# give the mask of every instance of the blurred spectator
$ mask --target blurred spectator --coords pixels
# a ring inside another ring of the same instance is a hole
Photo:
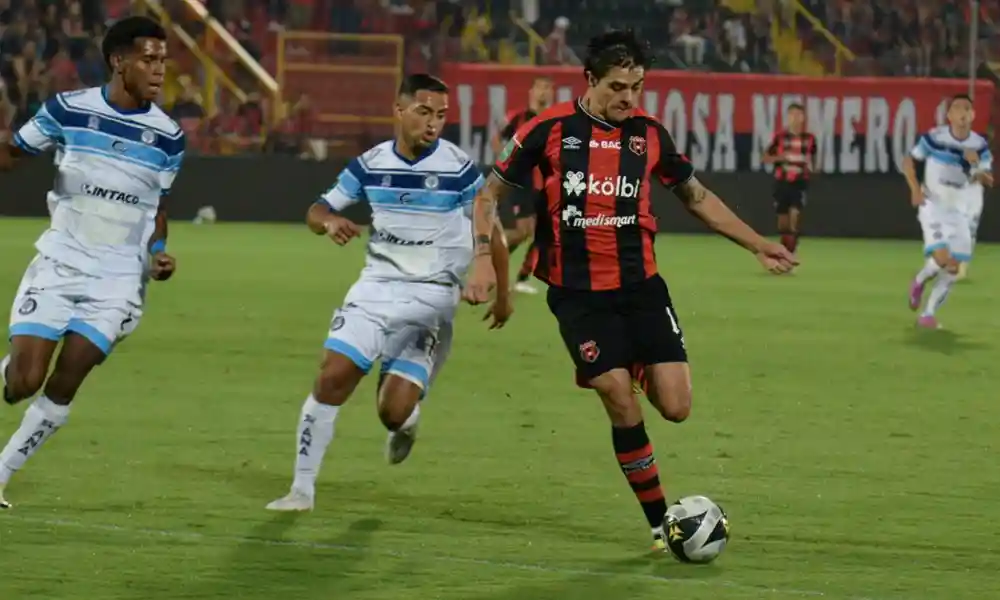
[[[49,63],[48,68],[50,80],[50,89],[52,93],[57,93],[82,88],[80,77],[76,66],[71,59],[67,50],[63,49],[59,49]]]
[[[107,68],[103,56],[97,46],[93,44],[88,44],[85,48],[82,57],[76,61],[76,66],[79,77],[83,85],[87,87],[93,87],[101,85],[106,81],[107,75]]]
[[[581,62],[568,44],[567,35],[570,26],[570,22],[568,18],[564,16],[560,16],[555,19],[553,28],[545,40],[545,63],[552,65],[579,65]]]
[[[707,41],[699,32],[695,31],[696,21],[688,16],[687,11],[681,9],[673,11],[670,24],[670,32],[675,45],[680,49],[683,59],[687,65],[694,66],[702,65],[705,60]]]

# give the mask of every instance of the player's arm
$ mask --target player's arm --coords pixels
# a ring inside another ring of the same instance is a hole
[[[920,137],[917,143],[908,155],[903,159],[902,168],[902,172],[911,193],[911,205],[918,206],[923,203],[924,196],[921,181],[925,163],[930,154],[931,149],[927,133]]]
[[[359,226],[340,214],[346,208],[364,199],[364,182],[367,170],[359,157],[350,161],[338,178],[337,183],[326,192],[307,211],[306,222],[308,227],[314,234],[328,236],[341,246],[348,243],[351,239],[360,235],[361,230]]]
[[[994,181],[992,170],[992,154],[988,147],[985,147],[977,153],[978,162],[971,171],[974,180],[987,187],[993,187]]]
[[[495,156],[499,156],[502,151],[505,140],[510,140],[516,132],[515,121],[514,119],[510,119],[501,130],[498,130],[491,140],[492,149]]]
[[[149,240],[147,248],[150,256],[150,276],[157,281],[166,281],[176,272],[176,261],[174,257],[167,253],[167,243],[169,230],[167,204],[167,200],[184,159],[186,141],[178,126],[178,138],[164,148],[168,155],[166,167],[159,175],[161,197],[155,217],[155,224],[154,231]]]
[[[774,164],[783,160],[783,156],[778,153],[780,132],[773,137],[771,142],[765,151],[762,161],[763,164]]]
[[[54,96],[47,101],[27,123],[11,136],[0,132],[0,170],[9,170],[15,167],[20,158],[38,155],[47,151],[64,142],[62,120],[65,115],[65,111],[58,96]]]

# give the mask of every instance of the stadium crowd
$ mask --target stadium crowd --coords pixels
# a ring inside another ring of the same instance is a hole
[[[832,60],[833,45],[813,24],[791,10],[789,0],[763,0],[751,3],[717,0],[548,0],[521,14],[510,10],[525,8],[523,1],[488,0],[203,0],[205,5],[254,59],[273,72],[276,31],[310,29],[343,33],[397,33],[406,39],[406,68],[410,71],[433,71],[442,60],[491,61],[503,59],[503,48],[513,48],[520,57],[534,56],[539,64],[577,64],[587,38],[610,27],[632,27],[650,40],[663,40],[655,49],[661,68],[774,73],[778,67],[771,36],[772,19],[792,19],[807,47],[821,59]],[[0,123],[11,126],[28,119],[48,94],[101,83],[106,69],[98,49],[106,24],[129,10],[130,0],[0,0]],[[802,0],[801,4],[858,57],[846,66],[847,74],[967,77],[970,16],[966,0]],[[253,92],[244,104],[225,98],[211,116],[205,113],[199,91],[189,78],[182,78],[172,111],[184,125],[194,151],[230,153],[265,150],[310,155],[306,137],[316,119],[309,97],[302,95],[288,109],[289,118],[265,136],[266,99]],[[981,2],[978,46],[981,57],[1000,56],[1000,3]],[[182,0],[163,0],[168,12],[181,6]],[[308,54],[312,49],[292,47],[290,51]],[[528,38],[526,25],[541,37]],[[534,43],[539,52],[526,51]]]

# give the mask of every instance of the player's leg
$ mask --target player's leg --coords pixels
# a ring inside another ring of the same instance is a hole
[[[666,284],[659,275],[646,281],[631,294],[629,300],[628,335],[633,341],[635,359],[643,367],[640,382],[649,400],[664,419],[677,423],[683,422],[690,414],[692,402],[692,383],[683,333]]]
[[[797,252],[797,250],[801,236],[802,215],[805,201],[805,192],[799,190],[789,204],[787,229],[789,238],[786,247],[790,252]]]
[[[560,333],[575,363],[578,385],[596,390],[611,422],[612,445],[621,470],[641,507],[653,534],[655,547],[664,548],[662,525],[666,510],[666,500],[660,483],[658,468],[644,423],[642,410],[633,387],[629,366],[632,361],[632,352],[626,332],[626,320],[615,305],[615,298],[606,293],[582,292],[549,288],[548,305],[559,323]]]
[[[942,270],[938,273],[918,321],[918,326],[935,329],[940,327],[937,318],[937,313],[943,305],[957,280],[960,263],[971,259],[971,238],[968,226],[954,218],[944,220],[942,229],[947,246],[935,248],[932,252],[932,256],[937,264],[943,264]]]
[[[924,244],[924,264],[910,283],[908,299],[910,309],[915,311],[919,309],[922,303],[926,285],[937,277],[952,262],[945,234],[945,219],[939,210],[932,205],[924,203],[918,210],[918,220],[922,229]]]
[[[959,268],[958,279],[961,280],[968,276],[968,269],[977,240],[979,223],[981,218],[982,205],[980,199],[978,207],[973,207],[968,217],[968,221],[970,240],[970,256],[968,261],[959,261]]]
[[[786,188],[783,184],[779,184],[774,193],[774,206],[777,218],[777,227],[781,244],[791,251],[793,246],[793,239],[791,235],[791,229],[789,212],[791,207],[789,195]]]
[[[530,240],[530,244],[520,267],[516,275],[514,288],[516,292],[532,294],[537,293],[537,289],[528,282],[534,271],[537,261],[538,254],[536,245],[534,239],[536,224],[536,219],[534,215],[518,220],[518,227],[524,230],[525,239]]]
[[[389,306],[371,283],[363,282],[355,285],[345,299],[343,308],[336,311],[331,322],[323,359],[311,393],[306,399],[301,409],[296,431],[296,453],[293,482],[287,495],[268,504],[266,509],[280,511],[309,511],[314,507],[315,486],[326,451],[334,437],[336,420],[340,409],[347,401],[380,354],[385,336],[384,321],[379,315]]]

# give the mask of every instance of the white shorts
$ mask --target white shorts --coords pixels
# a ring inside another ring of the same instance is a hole
[[[341,308],[335,311],[324,347],[328,350],[347,356],[365,373],[369,372],[375,361],[381,361],[381,375],[393,374],[413,382],[426,392],[436,376],[450,351],[453,332],[452,324],[460,298],[460,287],[424,283],[360,280],[350,289]]]
[[[918,210],[918,219],[922,227],[924,240],[924,254],[929,255],[939,248],[947,248],[952,257],[961,262],[970,261],[972,254],[972,229],[969,217],[960,209],[956,207],[945,207],[926,201]]]
[[[12,307],[9,336],[31,336],[57,341],[70,332],[83,336],[108,355],[116,344],[128,336],[137,328],[143,313],[144,281],[131,278],[103,278],[87,274],[39,254],[30,263],[21,282]]]

